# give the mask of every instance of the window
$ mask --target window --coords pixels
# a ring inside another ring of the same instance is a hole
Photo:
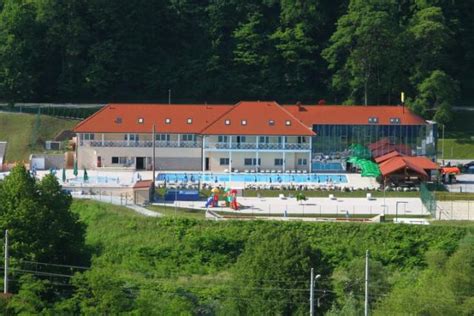
[[[371,124],[377,124],[378,122],[378,117],[369,117],[368,122]]]
[[[241,120],[241,125],[245,126],[246,124],[247,126],[247,120]]]
[[[138,124],[143,124],[144,122],[144,118],[140,117],[139,119],[138,117],[138,121],[137,119]]]
[[[112,157],[112,164],[126,164],[127,162],[127,157]]]
[[[223,165],[229,165],[230,163],[230,162],[229,158],[220,158],[220,163],[221,167]]]
[[[236,142],[239,143],[245,143],[246,141],[246,136],[237,136],[236,138]]]
[[[182,140],[185,141],[195,141],[195,135],[193,134],[183,134],[182,136]]]
[[[116,117],[115,122],[117,124],[121,124],[122,122],[122,118],[120,117]]]
[[[273,120],[269,120],[268,122],[269,126],[274,126],[275,125],[275,121]]]
[[[297,163],[299,166],[306,166],[307,164],[307,159],[305,158],[298,158]]]
[[[274,161],[274,165],[277,166],[282,166],[283,164],[283,159],[281,158],[276,158]]]
[[[244,161],[244,165],[247,166],[257,166],[257,159],[255,158],[245,158]],[[261,165],[261,160],[259,157],[258,161],[258,165]]]
[[[171,119],[170,118],[166,118],[165,120],[165,124],[171,124]]]
[[[218,142],[221,143],[227,143],[228,141],[228,136],[224,135],[219,135],[218,138]]]
[[[291,126],[291,121],[289,120],[288,119],[285,123],[286,126]]]
[[[231,123],[232,122],[228,119],[225,120],[225,125],[230,125]]]
[[[87,133],[83,134],[83,139],[86,140],[94,140],[95,136],[95,134],[91,133]]]
[[[394,117],[396,118],[390,118],[390,123],[393,124],[400,124],[400,118]]]
[[[260,136],[259,139],[259,143],[260,143],[264,144],[269,143],[269,137],[267,136]]]
[[[155,136],[155,140],[158,141],[170,141],[170,135],[168,134],[156,134]]]
[[[192,124],[192,118],[188,118],[187,120],[187,124]]]
[[[304,136],[298,136],[297,141],[298,144],[305,143],[306,143],[306,137]]]
[[[137,134],[125,134],[124,136],[124,140],[134,141],[138,141],[139,139],[139,135]]]

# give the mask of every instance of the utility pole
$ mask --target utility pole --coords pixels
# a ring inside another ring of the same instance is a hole
[[[445,145],[444,147],[445,143],[445,126],[443,123],[442,128],[442,155],[443,165],[444,163],[444,151]]]
[[[366,316],[368,316],[368,295],[369,277],[369,250],[366,250],[366,254],[365,271],[365,295],[364,314]]]
[[[156,128],[155,124],[153,124],[152,133],[152,146],[153,150],[152,157],[152,195],[153,200],[154,200],[155,194],[155,183],[156,177],[155,179],[156,167],[155,168],[156,160],[156,152],[155,148],[156,136]]]
[[[8,275],[9,263],[8,244],[8,230],[5,230],[4,253],[4,294],[7,294],[8,292]]]
[[[314,270],[315,269],[311,268],[310,283],[310,316],[313,316],[314,314]]]
[[[314,289],[316,280],[320,278],[322,276],[319,274],[318,273],[315,277],[314,274],[314,270],[315,269],[311,268],[311,272],[310,289],[310,316],[314,316]]]

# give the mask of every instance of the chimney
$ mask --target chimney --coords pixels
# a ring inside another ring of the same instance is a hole
[[[297,101],[296,104],[297,108],[298,106],[298,111],[304,111],[304,109],[300,101]]]

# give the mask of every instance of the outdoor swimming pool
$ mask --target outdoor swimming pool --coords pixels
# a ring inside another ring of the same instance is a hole
[[[117,177],[97,176],[89,176],[87,182],[84,181],[83,177],[79,177],[73,178],[68,180],[69,183],[74,184],[80,184],[84,183],[95,184],[114,184],[119,183],[119,178]],[[60,175],[57,175],[58,179],[60,178]]]
[[[343,172],[344,170],[343,165],[339,162],[330,162],[316,161],[312,163],[312,170],[315,171],[324,171],[339,172]]]
[[[343,183],[347,183],[347,176],[343,175],[315,174],[316,173],[308,174],[242,174],[208,173],[204,174],[196,173],[161,173],[157,175],[157,181],[165,181],[171,183],[194,183],[198,182],[215,183],[236,182],[253,183],[324,183],[331,183],[336,184]]]

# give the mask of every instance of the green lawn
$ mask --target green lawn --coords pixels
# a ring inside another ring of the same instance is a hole
[[[438,156],[441,160],[444,156],[444,159],[474,159],[474,140],[467,138],[463,138],[459,139],[444,139],[444,155],[442,155],[443,142],[442,138],[438,140],[438,150],[439,154]]]
[[[170,206],[159,206],[151,205],[146,208],[158,212],[168,217],[183,217],[197,219],[205,219],[205,215],[206,209],[198,210],[187,209],[181,208],[177,208]],[[196,205],[204,205],[204,201],[198,201],[197,200]]]
[[[0,141],[8,141],[6,156],[6,162],[21,161],[26,161],[31,153],[44,152],[44,141],[53,139],[61,130],[73,128],[79,121],[71,120],[60,119],[48,116],[40,116],[40,121],[39,128],[35,128],[36,124],[36,115],[31,114],[9,113],[0,113]],[[37,142],[34,146],[30,146],[32,139],[32,135],[36,129],[38,132],[36,138]]]

